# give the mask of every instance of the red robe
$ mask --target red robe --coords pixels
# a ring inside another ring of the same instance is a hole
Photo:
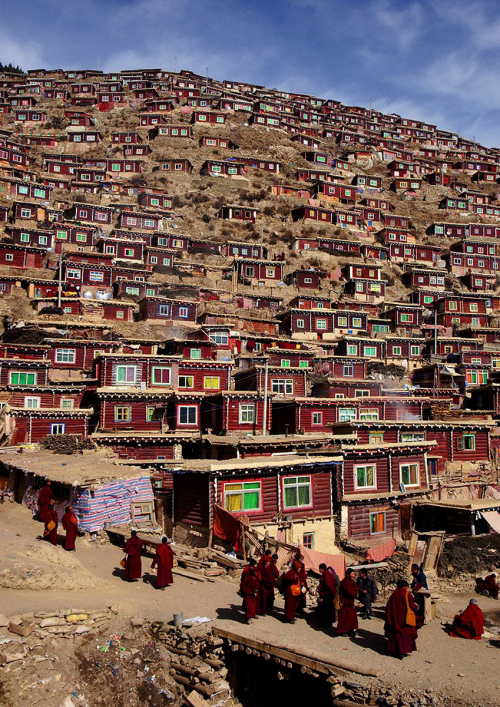
[[[125,578],[128,580],[138,579],[142,577],[142,573],[141,552],[143,541],[137,536],[131,536],[125,545],[125,552],[127,555],[125,570]]]
[[[301,597],[301,594],[297,595],[292,594],[291,586],[294,585],[300,584],[300,578],[298,573],[293,567],[283,575],[283,584],[285,595],[285,621],[289,622],[295,620],[295,615],[297,611]]]
[[[327,568],[321,576],[318,586],[318,594],[321,598],[321,614],[325,625],[331,626],[336,621],[336,612],[334,604],[334,600],[339,590],[339,581],[337,575]]]
[[[403,587],[395,590],[389,599],[386,608],[385,634],[388,639],[388,651],[399,656],[407,655],[413,651],[417,650],[416,643],[416,639],[418,635],[416,627],[406,625],[407,607],[406,597],[408,596],[408,604],[413,611],[417,612],[418,608],[412,596],[407,587]]]
[[[46,519],[48,518],[48,514],[50,503],[50,501],[53,497],[53,492],[51,486],[45,485],[40,491],[38,501],[38,513],[40,521],[45,523]]]
[[[484,616],[479,606],[475,605],[469,604],[463,613],[455,616],[449,635],[453,637],[460,637],[473,640],[480,640],[484,630]]]
[[[54,508],[48,508],[45,521],[44,539],[49,542],[56,546],[57,546],[58,542],[57,536],[58,518],[57,513]],[[48,526],[51,521],[55,523],[55,527],[51,530],[48,529]]]
[[[66,511],[63,516],[61,522],[66,534],[64,545],[65,550],[69,551],[75,549],[75,542],[77,535],[77,519],[73,512],[74,511]]]
[[[157,572],[156,587],[161,588],[168,585],[173,584],[173,580],[172,571],[174,554],[170,545],[166,543],[163,543],[157,547],[151,567],[153,569],[157,567]]]
[[[296,571],[298,573],[301,586],[307,588],[307,573],[305,568],[305,564],[299,559],[295,559],[293,563],[293,567]],[[297,612],[301,614],[306,607],[306,592],[301,592],[298,603]]]
[[[483,589],[488,592],[491,597],[497,599],[499,594],[499,586],[496,581],[493,575],[488,575],[484,580]]]
[[[241,575],[240,591],[243,596],[243,604],[247,621],[248,620],[254,618],[257,612],[257,606],[258,594],[261,578],[258,571],[251,570]]]
[[[261,583],[259,588],[258,605],[258,613],[264,615],[267,613],[272,613],[274,606],[274,590],[279,573],[274,560],[269,555],[264,555],[260,560],[258,565],[261,576]]]
[[[339,611],[337,629],[336,635],[341,635],[358,629],[358,620],[355,605],[355,601],[358,591],[358,584],[347,575],[340,583],[339,594],[342,605]]]

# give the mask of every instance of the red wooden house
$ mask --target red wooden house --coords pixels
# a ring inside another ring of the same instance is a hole
[[[74,202],[72,209],[72,214],[75,221],[81,221],[87,223],[93,223],[97,224],[101,227],[108,227],[112,225],[114,209],[110,207],[92,204]]]
[[[38,247],[10,244],[4,242],[0,242],[0,265],[21,268],[41,268],[46,251],[46,249]]]
[[[256,221],[258,209],[257,208],[233,205],[222,206],[217,215],[219,218],[233,220],[237,220],[246,222],[255,223]]]
[[[139,318],[145,320],[155,320],[166,323],[176,321],[194,324],[197,319],[197,309],[199,302],[191,300],[170,299],[161,296],[153,297],[147,297],[139,300]]]
[[[177,173],[175,174],[184,173],[191,174],[193,170],[193,166],[189,160],[184,158],[176,158],[174,159],[167,159],[169,160],[162,159],[159,164],[159,169],[162,171],[166,171],[170,173]]]

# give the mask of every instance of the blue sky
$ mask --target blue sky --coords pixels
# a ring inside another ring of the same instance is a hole
[[[215,78],[241,80],[292,91],[303,92],[381,110],[431,122],[489,146],[500,146],[500,0],[69,0],[0,0],[0,61],[18,63],[24,68],[99,68],[106,71],[143,67],[186,68]]]

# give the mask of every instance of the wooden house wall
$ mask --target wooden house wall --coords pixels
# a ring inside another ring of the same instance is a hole
[[[399,510],[394,509],[390,504],[378,502],[368,504],[362,504],[348,507],[348,533],[351,538],[383,538],[386,536],[400,535],[401,527]],[[385,533],[371,535],[370,520],[370,514],[377,511],[385,512],[386,516],[386,529]]]
[[[209,475],[183,473],[174,475],[174,523],[185,523],[208,528],[210,525],[210,513],[212,490]]]

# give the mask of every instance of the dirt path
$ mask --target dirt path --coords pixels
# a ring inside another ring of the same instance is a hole
[[[123,582],[118,564],[122,556],[120,549],[111,545],[95,545],[79,540],[77,546],[76,557],[101,588],[59,589],[57,576],[63,577],[68,556],[61,547],[52,550],[56,572],[53,590],[0,588],[1,612],[10,615],[30,610],[49,610],[71,605],[89,608],[116,604],[124,614],[134,614],[150,620],[171,620],[173,613],[182,611],[186,618],[199,615],[215,619],[219,624],[248,636],[281,640],[337,655],[343,659],[384,671],[383,683],[408,688],[437,690],[480,706],[491,706],[500,704],[499,649],[483,641],[468,641],[450,638],[444,631],[440,621],[451,619],[459,608],[465,608],[469,596],[451,597],[450,601],[438,604],[438,618],[419,632],[418,651],[402,662],[386,654],[386,644],[383,634],[383,606],[376,605],[376,617],[370,621],[360,621],[359,635],[354,640],[334,636],[334,630],[327,631],[316,627],[312,610],[292,626],[281,622],[282,599],[277,600],[277,617],[262,617],[250,626],[244,625],[236,584],[221,580],[201,583],[177,576],[173,586],[160,593],[149,582],[150,559],[143,559],[143,570],[146,574],[146,581],[131,584]],[[27,508],[11,504],[0,507],[0,560],[2,569],[8,563],[24,563],[23,550],[25,545],[39,534],[42,525],[34,522]],[[479,597],[478,601],[486,616],[498,616],[499,604],[485,597]]]

